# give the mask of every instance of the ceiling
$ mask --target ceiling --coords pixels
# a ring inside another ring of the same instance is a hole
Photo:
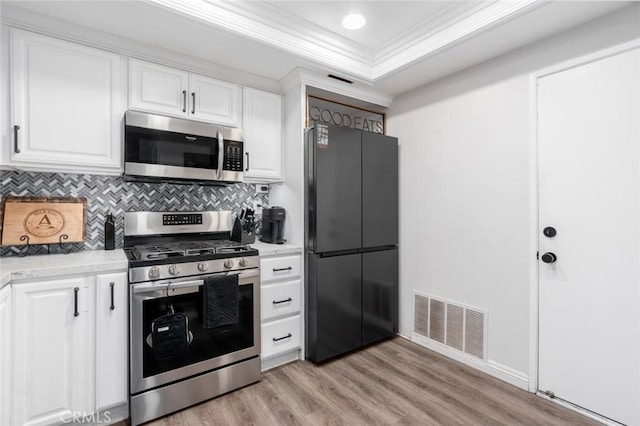
[[[94,30],[169,50],[270,79],[279,80],[298,67],[327,74],[331,73],[391,96],[403,93],[447,75],[613,11],[633,3],[620,1],[555,1],[533,0],[511,1],[303,1],[148,0],[138,1],[77,0],[73,1],[1,1],[0,6],[10,6],[14,19],[19,19],[20,13],[41,14]],[[368,19],[365,27],[359,30],[347,30],[341,27],[342,16],[353,11],[361,12]]]

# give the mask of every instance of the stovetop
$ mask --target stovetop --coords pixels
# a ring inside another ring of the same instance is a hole
[[[207,240],[203,241],[188,241],[154,244],[136,245],[130,250],[134,260],[158,260],[171,259],[175,261],[180,261],[183,257],[182,261],[191,261],[190,256],[207,256],[208,259],[223,258],[216,255],[234,254],[240,256],[250,255],[253,249],[237,242],[226,240]]]

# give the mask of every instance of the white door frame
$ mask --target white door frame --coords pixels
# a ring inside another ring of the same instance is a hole
[[[529,252],[530,264],[529,285],[530,309],[529,332],[529,391],[534,393],[538,392],[539,332],[539,285],[537,253],[539,249],[538,244],[539,221],[538,208],[538,157],[537,153],[538,143],[537,130],[538,126],[537,109],[538,102],[537,83],[540,78],[569,69],[601,60],[640,47],[640,38],[629,42],[591,54],[570,60],[530,74],[530,125],[529,160],[530,218],[529,227],[530,237]],[[597,419],[602,421],[602,417]]]

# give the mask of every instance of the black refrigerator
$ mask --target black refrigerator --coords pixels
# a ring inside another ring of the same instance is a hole
[[[307,213],[306,228],[306,346],[307,358],[315,362],[320,362],[393,335],[397,332],[398,297],[398,139],[389,136],[326,124],[315,123],[306,132],[305,164]]]

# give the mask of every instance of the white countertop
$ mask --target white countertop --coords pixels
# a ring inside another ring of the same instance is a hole
[[[261,256],[280,255],[287,254],[302,253],[303,247],[291,244],[272,244],[259,241],[255,241],[257,242],[250,244],[250,246],[258,250],[260,255]]]
[[[84,273],[96,273],[119,270],[126,271],[128,267],[128,261],[122,249],[109,251],[100,250],[79,252],[69,254],[35,255],[23,257],[6,257],[0,258],[0,288],[11,282],[15,281]]]

